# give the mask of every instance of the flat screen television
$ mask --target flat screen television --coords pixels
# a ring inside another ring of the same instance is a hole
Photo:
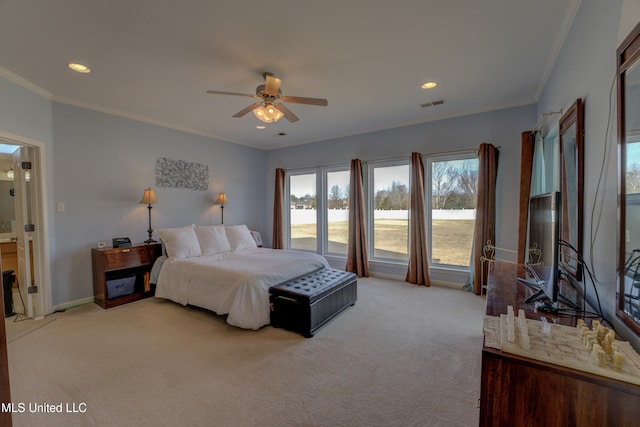
[[[529,249],[534,247],[540,250],[540,260],[529,260],[527,267],[533,280],[522,281],[536,290],[535,294],[526,299],[527,303],[542,299],[546,299],[553,308],[558,300],[559,260],[560,229],[559,225],[560,192],[551,192],[531,197],[529,205]]]

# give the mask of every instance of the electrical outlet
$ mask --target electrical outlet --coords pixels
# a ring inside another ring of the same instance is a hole
[[[33,294],[38,292],[38,287],[35,285],[28,287],[28,292],[29,294]]]
[[[57,205],[57,212],[65,212],[65,203],[63,202],[58,202]]]

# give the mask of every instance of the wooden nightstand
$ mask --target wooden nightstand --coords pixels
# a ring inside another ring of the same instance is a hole
[[[149,274],[154,262],[161,254],[162,245],[158,244],[145,245],[145,243],[124,248],[116,248],[92,249],[93,286],[94,290],[94,302],[104,308],[109,308],[145,298],[153,295],[153,290],[149,282]],[[121,283],[127,284],[124,288],[119,287]],[[131,292],[122,290],[131,287]]]

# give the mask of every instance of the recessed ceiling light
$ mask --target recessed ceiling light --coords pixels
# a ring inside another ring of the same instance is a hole
[[[263,125],[256,125],[256,128],[259,129],[264,129],[267,127]]]
[[[437,83],[433,81],[429,81],[431,82],[427,82],[421,85],[422,89],[429,89],[433,88],[437,86]]]
[[[69,63],[68,65],[70,69],[71,69],[77,72],[86,74],[91,72],[90,68],[82,64],[76,63]]]

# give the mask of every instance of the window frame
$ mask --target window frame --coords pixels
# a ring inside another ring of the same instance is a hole
[[[302,249],[294,249],[317,253],[332,259],[346,259],[347,255],[329,251],[328,232],[328,199],[330,188],[328,188],[328,174],[334,172],[350,172],[350,164],[341,163],[329,166],[311,167],[285,171],[285,202],[287,206],[284,210],[285,229],[284,233],[286,249],[291,249],[291,211],[290,207],[291,179],[294,176],[314,174],[316,178],[316,250]],[[369,258],[371,264],[408,265],[408,260],[380,257],[374,257],[375,249],[375,233],[374,220],[375,188],[374,177],[375,169],[381,167],[408,166],[409,170],[407,185],[409,192],[411,191],[411,166],[410,157],[405,158],[392,158],[363,162],[363,187],[366,213],[365,217]],[[460,271],[468,272],[471,267],[440,263],[433,263],[433,235],[432,212],[433,205],[432,192],[432,166],[434,162],[451,161],[478,160],[476,150],[470,149],[456,152],[433,154],[422,154],[421,158],[425,167],[425,221],[426,221],[430,269]],[[407,255],[409,250],[410,240],[410,234],[407,226]],[[410,205],[408,206],[408,219],[411,215]]]
[[[320,210],[318,207],[319,200],[318,199],[318,172],[317,168],[306,168],[304,169],[300,169],[288,171],[285,171],[285,201],[284,218],[285,228],[284,232],[285,246],[288,249],[299,250],[309,252],[314,252],[318,253],[319,247],[319,232],[318,228],[319,220],[319,214]],[[291,203],[290,199],[291,191],[291,185],[290,181],[292,176],[309,175],[314,173],[316,184],[316,230],[316,250],[314,251],[304,249],[292,248],[291,243]]]
[[[436,268],[469,271],[471,265],[464,266],[434,262],[433,259],[433,223],[432,219],[433,199],[432,164],[444,161],[474,160],[478,161],[477,152],[473,150],[459,152],[431,155],[425,154],[421,155],[425,170],[425,217],[427,233],[429,262],[430,268]],[[468,255],[471,261],[472,252]]]
[[[348,164],[331,166],[320,168],[322,172],[322,182],[321,184],[323,192],[322,203],[323,206],[321,218],[322,222],[321,232],[322,236],[322,249],[321,254],[336,257],[343,257],[346,259],[347,253],[343,254],[335,252],[329,252],[329,245],[328,236],[329,232],[328,219],[328,204],[327,202],[330,190],[328,187],[328,174],[335,172],[346,172],[350,174],[350,165]],[[316,195],[316,202],[318,207],[318,198]]]
[[[367,224],[367,242],[370,261],[381,262],[395,264],[408,264],[409,240],[409,231],[407,226],[407,259],[403,260],[390,258],[379,257],[375,257],[375,232],[374,227],[375,217],[375,196],[374,169],[384,167],[405,166],[409,167],[407,187],[410,195],[411,187],[410,188],[411,172],[410,158],[405,159],[392,159],[371,161],[367,163],[367,176],[365,193],[367,198],[366,202],[367,210],[366,218]],[[410,214],[410,210],[408,205],[408,218]]]

